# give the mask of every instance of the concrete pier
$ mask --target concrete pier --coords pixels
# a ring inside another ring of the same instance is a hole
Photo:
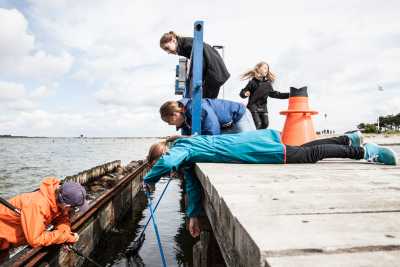
[[[269,266],[273,267],[312,266],[400,266],[400,167],[379,165],[350,160],[325,160],[315,164],[270,165],[232,164],[197,164],[196,172],[204,189],[204,207],[227,266]]]

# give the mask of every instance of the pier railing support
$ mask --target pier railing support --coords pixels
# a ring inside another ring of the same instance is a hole
[[[192,89],[192,135],[197,134],[201,134],[201,102],[202,98],[203,62],[203,29],[204,25],[203,21],[196,21],[194,24],[194,34],[192,52],[192,81],[191,87]]]

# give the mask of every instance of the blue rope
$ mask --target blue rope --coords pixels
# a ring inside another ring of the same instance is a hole
[[[154,212],[156,211],[159,204],[163,196],[166,191],[166,190],[172,179],[173,178],[168,178],[168,181],[161,194],[154,208]],[[139,237],[142,236],[146,229],[148,225],[152,218],[152,214],[148,219],[144,227],[143,228],[142,232],[139,236]]]
[[[128,247],[126,253],[134,255],[137,254],[144,241],[144,238],[145,232],[152,218],[153,218],[151,214],[150,214],[149,218],[148,218],[146,223],[142,229],[140,234],[138,236]],[[154,208],[153,213],[155,213],[158,207],[161,200],[165,193],[168,186],[172,180],[172,178],[168,178],[168,181],[161,194]],[[146,192],[146,188],[144,188],[142,189]],[[148,195],[145,193],[146,197]]]
[[[148,207],[150,211],[154,229],[155,231],[156,236],[158,245],[160,252],[160,254],[163,264],[164,267],[167,267],[167,265],[164,254],[161,242],[157,225],[155,218],[155,215],[154,215],[149,192],[146,190],[145,189],[145,193],[148,199]]]

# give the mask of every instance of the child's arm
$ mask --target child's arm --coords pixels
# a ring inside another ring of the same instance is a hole
[[[204,135],[219,135],[221,132],[221,127],[217,116],[215,112],[209,105],[204,105],[203,103],[202,108],[202,120],[201,124],[202,124],[201,134]]]
[[[60,216],[56,217],[53,221],[53,225],[54,225],[56,229],[60,230],[67,231],[71,232],[70,220],[68,215],[62,214]]]
[[[165,175],[170,173],[170,172],[178,170],[179,166],[188,158],[189,152],[187,148],[174,146],[160,158],[146,175],[144,178],[144,183],[155,183],[159,181],[161,177]]]
[[[28,244],[33,247],[44,246],[48,246],[53,244],[72,243],[77,241],[75,235],[66,227],[58,227],[52,231],[46,231],[45,218],[48,214],[44,213],[39,205],[33,202],[28,206],[21,209],[21,225],[26,239]]]
[[[276,91],[272,88],[272,89],[269,93],[269,97],[280,99],[288,99],[290,95],[288,94],[290,93],[284,93],[277,91]],[[272,87],[272,85],[270,86]]]
[[[192,137],[189,135],[173,135],[171,136],[167,136],[166,139],[167,142],[173,142],[180,138],[188,138]]]
[[[188,196],[188,201],[187,206],[186,213],[188,217],[196,217],[202,214],[203,213],[203,209],[201,204],[202,192],[201,185],[195,174],[194,169],[194,164],[191,164],[191,166],[184,167],[183,170],[185,182],[185,189]]]
[[[253,81],[254,80],[250,80],[246,86],[241,91],[239,95],[241,96],[239,97],[245,98],[249,96],[255,91],[255,87]]]

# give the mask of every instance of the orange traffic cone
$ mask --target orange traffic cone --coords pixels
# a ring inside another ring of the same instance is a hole
[[[313,140],[317,137],[314,129],[312,120],[311,116],[319,113],[316,111],[312,111],[309,109],[308,100],[307,87],[298,88],[290,87],[290,95],[288,109],[279,113],[287,116],[282,134],[282,142],[287,145],[299,146],[305,143]]]

